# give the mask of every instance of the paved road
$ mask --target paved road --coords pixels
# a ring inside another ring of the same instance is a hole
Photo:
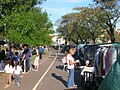
[[[39,71],[31,71],[26,74],[23,74],[23,76],[21,80],[21,85],[20,87],[16,86],[15,87],[14,80],[11,85],[12,86],[7,87],[9,88],[4,89],[4,86],[5,78],[2,77],[0,81],[0,90],[64,90],[66,87],[67,80],[68,76],[68,72],[64,71],[62,71],[62,64],[61,60],[63,56],[62,54],[57,54],[56,51],[51,51],[47,52],[43,57],[43,60],[40,61],[41,64],[39,66]],[[79,71],[78,73],[76,70],[75,75],[77,75],[76,80],[74,81],[76,81],[78,86],[80,87],[80,81],[78,77],[79,75]],[[79,89],[82,90],[82,89],[83,88]]]
[[[62,70],[62,64],[61,60],[63,56],[62,54],[58,54],[57,56],[58,57],[54,59],[55,61],[53,65],[48,72],[42,81],[39,85],[37,89],[35,90],[65,90],[66,88],[67,81],[68,77],[68,72]],[[80,84],[80,79],[78,78],[80,73],[81,72],[77,71],[75,73],[76,81],[75,79],[77,85],[81,87],[79,84]],[[81,90],[83,89],[79,89],[79,88],[76,90]],[[51,58],[48,59],[51,60]]]
[[[60,70],[62,69],[61,57],[59,54],[55,60],[54,64],[53,65],[43,80],[37,89],[38,90],[64,90],[66,87],[66,82],[67,84],[66,80],[68,76],[68,73],[64,71]]]

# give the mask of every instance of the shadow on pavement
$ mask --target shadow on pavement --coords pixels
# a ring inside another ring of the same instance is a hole
[[[58,65],[60,66],[56,66],[57,69],[63,70],[63,65]]]
[[[54,73],[50,74],[55,78],[63,83],[65,87],[66,86],[67,88],[67,82],[61,77],[63,76],[59,76]]]

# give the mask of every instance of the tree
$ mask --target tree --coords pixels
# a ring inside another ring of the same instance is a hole
[[[102,34],[100,25],[94,21],[96,19],[94,15],[94,11],[93,13],[94,8],[84,7],[77,7],[73,9],[79,11],[78,17],[80,20],[78,21],[81,21],[82,30],[84,26],[84,28],[88,33],[82,35],[85,35],[86,38],[90,40],[93,40],[95,44],[96,38],[100,38],[98,37]],[[89,37],[86,36],[90,35],[89,36]]]
[[[109,34],[111,42],[115,42],[116,40],[115,41],[115,36],[114,32],[116,28],[116,25],[117,21],[120,17],[120,7],[119,3],[120,1],[118,0],[108,0],[110,1],[106,0],[98,0],[100,1],[96,0],[94,1],[96,1],[98,6],[100,6],[97,8],[100,8],[96,11],[94,12],[96,12],[95,15],[95,16],[99,19],[95,21],[98,22],[101,26],[101,28],[102,26],[104,30],[105,29],[108,34]]]
[[[64,34],[67,33],[67,37],[66,35],[67,39],[69,36],[70,40],[71,40],[75,43],[77,44],[80,43],[86,43],[90,40],[92,39],[94,42],[95,44],[95,39],[99,36],[100,32],[98,27],[97,29],[95,28],[100,26],[98,25],[94,22],[90,20],[87,19],[87,18],[91,13],[91,9],[81,8],[82,9],[78,8],[80,9],[76,8],[73,8],[76,10],[80,10],[78,9],[82,10],[78,13],[79,12],[75,13],[68,14],[64,16],[63,16],[60,25],[61,23],[60,27],[68,26],[69,24],[69,30],[68,28],[64,29],[66,28],[62,29],[66,32]],[[63,28],[60,28],[57,30],[61,32],[61,31],[59,30]],[[93,26],[94,24],[94,28]],[[63,30],[62,32],[63,33]]]
[[[53,32],[52,29],[52,24],[49,20],[48,16],[46,12],[42,12],[41,8],[33,7],[38,4],[38,1],[36,0],[24,0],[14,1],[4,0],[6,1],[1,1],[2,3],[1,10],[1,14],[2,16],[0,25],[1,29],[0,30],[2,31],[2,35],[8,39],[9,39],[9,41],[17,43],[28,43],[32,45],[41,44],[45,45],[47,44],[51,44],[52,42],[49,36],[49,33]],[[39,0],[39,4],[43,1],[45,0],[41,0],[40,2]]]
[[[75,43],[76,44],[78,44],[79,37],[77,35],[75,31],[76,31],[75,28],[75,23],[74,25],[75,19],[73,17],[75,16],[72,14],[68,14],[63,16],[62,17],[59,23],[60,25],[58,29],[57,30],[57,31],[62,33],[62,36],[63,34],[66,40],[67,41],[71,41]]]

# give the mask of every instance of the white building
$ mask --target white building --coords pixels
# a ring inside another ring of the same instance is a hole
[[[56,33],[54,34],[48,34],[52,37],[53,45],[57,46],[56,45],[58,44],[57,40],[58,38],[58,34]]]
[[[53,45],[57,46],[58,45],[64,45],[65,44],[65,40],[63,36],[60,38],[58,38],[58,35],[60,35],[56,33],[54,34],[48,34],[52,37]]]

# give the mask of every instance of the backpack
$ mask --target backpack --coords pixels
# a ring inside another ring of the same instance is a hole
[[[44,51],[42,47],[39,48],[39,53],[42,53]]]
[[[15,61],[20,61],[20,58],[16,56],[14,58]]]

